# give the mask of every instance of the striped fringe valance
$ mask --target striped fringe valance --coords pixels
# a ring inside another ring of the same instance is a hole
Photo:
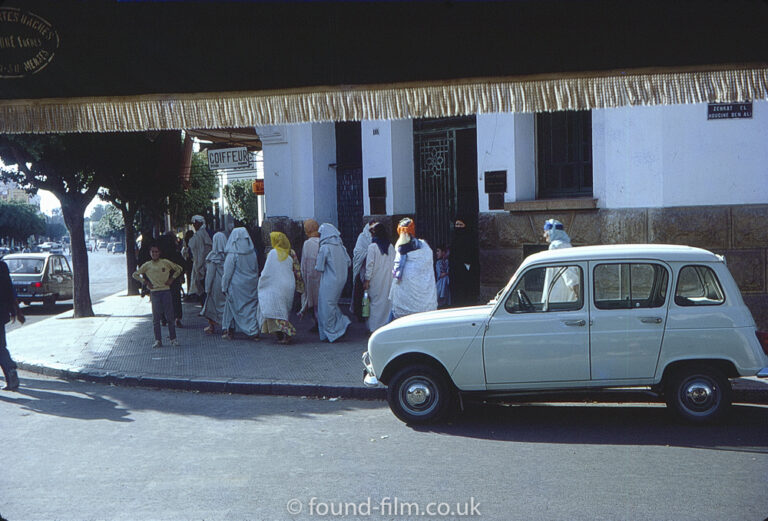
[[[85,98],[0,101],[0,133],[82,132],[236,128],[296,123],[385,119],[431,118],[500,112],[537,112],[592,109],[644,105],[662,105],[768,99],[768,67],[685,72],[645,72],[633,71],[552,78],[492,79],[456,81],[441,83],[353,87],[325,87],[281,91],[204,94],[154,95],[113,98]]]

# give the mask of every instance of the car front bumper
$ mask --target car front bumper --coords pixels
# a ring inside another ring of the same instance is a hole
[[[759,378],[768,378],[768,367],[764,367],[766,368],[763,368],[758,372],[756,376]]]
[[[374,372],[372,365],[370,361],[370,357],[368,351],[365,351],[362,356],[362,362],[364,366],[363,375],[363,383],[368,387],[374,387],[378,385],[378,380]]]

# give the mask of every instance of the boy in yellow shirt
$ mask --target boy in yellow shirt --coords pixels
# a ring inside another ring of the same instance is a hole
[[[164,315],[167,319],[171,346],[177,346],[176,332],[173,318],[174,316],[172,297],[170,290],[171,283],[184,272],[182,267],[166,259],[160,258],[160,248],[153,245],[150,249],[151,260],[141,265],[132,275],[134,279],[147,286],[150,289],[153,319],[153,328],[155,340],[153,347],[158,348],[162,346],[161,337],[161,321]]]

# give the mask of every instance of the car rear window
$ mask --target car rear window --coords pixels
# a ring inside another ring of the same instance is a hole
[[[689,265],[682,268],[679,275],[675,295],[675,303],[680,306],[696,306],[719,305],[725,303],[725,296],[721,285],[714,271],[710,267],[698,265]]]
[[[4,260],[8,266],[10,274],[38,274],[43,271],[44,263],[43,259],[6,259]]]
[[[648,263],[612,263],[597,265],[594,270],[594,304],[597,309],[615,309],[654,308],[663,306],[666,300],[668,280],[669,275],[666,269],[661,265]]]

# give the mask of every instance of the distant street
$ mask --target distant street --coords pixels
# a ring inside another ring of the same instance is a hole
[[[20,393],[0,393],[0,430],[3,434],[4,459],[0,480],[0,515],[11,521],[107,519],[112,520],[221,520],[402,519],[567,520],[763,520],[768,514],[768,500],[765,495],[768,464],[768,408],[758,406],[736,406],[733,420],[722,426],[694,426],[679,423],[659,404],[581,404],[498,406],[471,405],[466,414],[448,425],[413,429],[396,420],[383,402],[174,392],[64,381],[23,373]]]
[[[93,304],[106,297],[120,291],[126,291],[126,280],[125,254],[113,254],[102,251],[88,253],[89,261],[90,293]],[[29,324],[33,323],[72,309],[72,300],[57,301],[56,305],[49,309],[45,309],[40,302],[21,307]],[[9,323],[6,327],[6,332],[20,326],[16,323]],[[71,257],[69,261],[71,266]]]

